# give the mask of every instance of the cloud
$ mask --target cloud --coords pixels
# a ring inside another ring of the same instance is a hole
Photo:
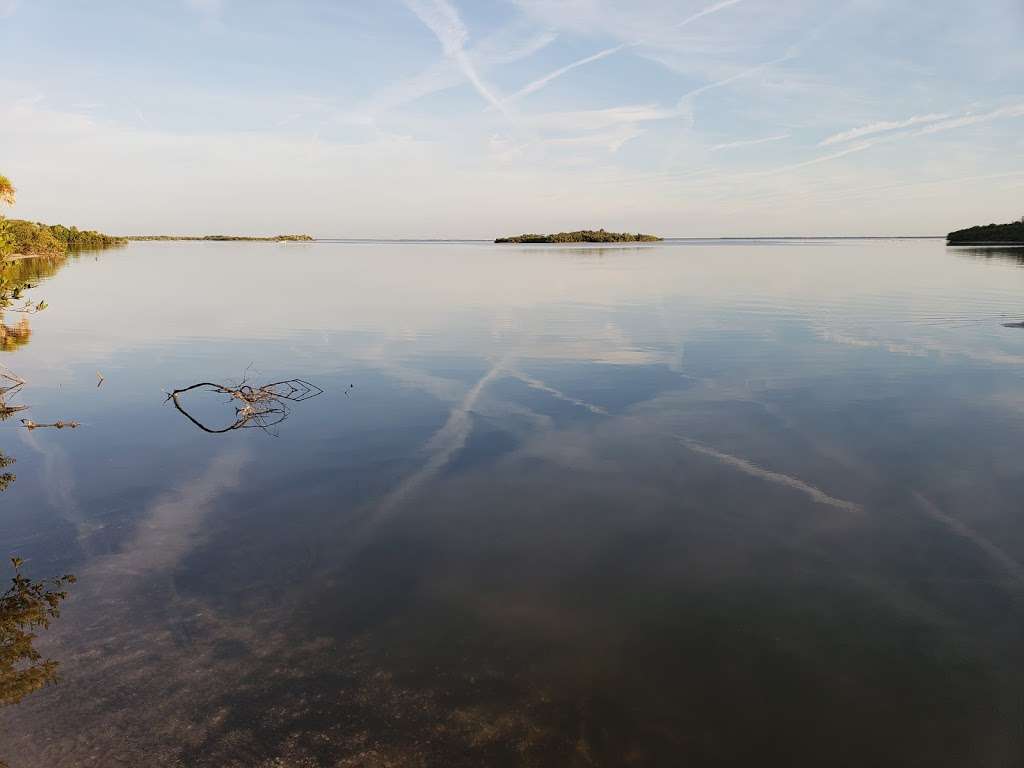
[[[480,75],[471,57],[464,48],[469,36],[466,27],[454,6],[445,0],[406,0],[407,5],[434,34],[440,43],[445,56],[455,62],[466,79],[489,104],[507,116],[511,116],[507,108],[492,87],[487,84]]]
[[[742,2],[742,0],[725,0],[707,7],[702,10],[695,13],[675,25],[676,30],[682,28],[701,18],[718,12],[724,9]]]
[[[628,123],[608,130],[571,137],[554,138],[543,140],[545,145],[556,147],[569,147],[583,149],[589,148],[602,149],[612,152],[616,152],[626,143],[644,134],[644,130],[632,123]]]
[[[20,5],[20,0],[0,0],[0,18],[8,17],[14,14]]]
[[[619,45],[607,48],[557,69],[531,82],[509,97],[509,101],[519,99],[540,90],[555,80],[575,69],[600,60],[612,55],[627,48],[643,45],[644,40],[631,43],[623,43]],[[744,0],[724,0],[693,14],[675,25],[674,29],[680,29],[701,18],[718,12]]]
[[[752,146],[767,143],[779,141],[789,138],[791,134],[787,133],[763,138],[730,142],[713,145],[710,149],[712,152],[748,146]]]
[[[820,489],[794,477],[768,470],[744,459],[721,452],[689,439],[681,438],[680,442],[691,451],[713,458],[746,474],[801,492],[816,502],[851,512],[861,512],[862,508],[859,504],[830,496]]]
[[[571,132],[594,131],[625,124],[668,119],[678,117],[681,111],[675,109],[666,109],[653,104],[635,104],[600,109],[545,113],[532,116],[528,119],[538,126],[550,130]]]
[[[185,5],[203,17],[204,23],[216,23],[220,21],[224,8],[225,0],[185,0]]]
[[[367,101],[348,112],[347,122],[370,123],[376,120],[379,114],[430,95],[461,85],[466,79],[461,69],[447,57],[414,76],[392,83],[380,89]],[[552,43],[559,36],[551,30],[531,33],[523,30],[516,24],[483,39],[469,50],[469,56],[479,72],[500,65],[510,64],[529,57]]]
[[[722,79],[703,85],[688,92],[681,97],[680,102],[681,103],[705,92],[722,87],[744,78],[757,73],[777,64],[793,59],[798,54],[792,49],[782,56],[762,63]]]
[[[818,146],[826,146],[880,133],[901,129],[924,123],[936,122],[950,117],[950,114],[927,114],[913,116],[904,120],[896,121],[881,121],[861,126],[845,131],[834,134],[821,141]]]
[[[1000,108],[986,113],[978,114],[969,113],[958,117],[941,121],[921,129],[913,133],[914,136],[926,135],[957,128],[964,127],[1006,118],[1012,118],[1024,116],[1024,103]]]
[[[916,490],[914,496],[920,507],[930,518],[944,526],[953,534],[973,544],[995,564],[1009,575],[1019,584],[1024,584],[1024,568],[1004,550],[982,535],[956,518],[939,509],[932,501]]]
[[[509,101],[519,99],[544,88],[551,82],[577,68],[610,56],[626,48],[626,44],[621,44],[610,48],[607,48],[594,54],[578,60],[553,71],[531,82],[509,97]]]

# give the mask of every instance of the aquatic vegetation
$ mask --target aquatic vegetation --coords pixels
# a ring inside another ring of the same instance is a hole
[[[638,233],[623,233],[607,232],[603,229],[598,230],[585,230],[542,235],[538,234],[524,234],[517,236],[498,238],[494,243],[609,243],[632,242],[656,242],[663,239],[654,235]]]

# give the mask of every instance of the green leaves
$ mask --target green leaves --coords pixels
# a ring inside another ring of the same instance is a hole
[[[10,181],[6,176],[0,175],[0,203],[2,203],[13,206],[15,204],[16,194],[16,190]]]

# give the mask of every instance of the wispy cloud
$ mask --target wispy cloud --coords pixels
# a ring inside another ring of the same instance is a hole
[[[716,13],[724,9],[742,2],[744,0],[723,0],[723,1],[707,7],[691,15],[675,25],[675,29],[679,29],[684,27],[703,17]]]
[[[434,34],[440,43],[445,56],[455,62],[467,80],[487,102],[504,114],[510,116],[507,108],[492,87],[485,82],[479,73],[472,59],[464,47],[469,37],[467,28],[453,5],[445,0],[406,0],[407,5]]]
[[[1024,104],[1017,104],[1000,108],[986,113],[976,114],[969,113],[955,118],[943,120],[916,131],[913,135],[920,136],[957,128],[964,127],[1006,118],[1011,118],[1024,116]]]
[[[628,142],[643,135],[645,131],[634,124],[626,124],[613,129],[574,137],[558,138],[543,140],[545,145],[559,147],[572,147],[580,149],[601,149],[615,153]]]
[[[932,501],[919,492],[915,491],[914,496],[919,505],[930,518],[946,527],[953,534],[973,544],[1009,575],[1019,584],[1024,584],[1024,568],[1012,557],[993,542],[961,521],[938,508]]]
[[[756,139],[745,140],[716,144],[709,149],[713,152],[742,147],[751,146],[779,141],[789,138],[791,134],[787,133]]]
[[[851,512],[862,512],[862,507],[857,503],[833,497],[816,487],[794,477],[766,469],[742,458],[721,452],[689,439],[681,438],[682,444],[692,451],[715,459],[744,473],[757,478],[793,489],[806,495],[816,502]]]
[[[601,109],[543,113],[529,118],[536,126],[551,131],[564,131],[568,132],[595,131],[619,125],[669,119],[679,116],[679,110],[662,108],[655,104],[635,104]]]
[[[508,98],[515,101],[542,89],[552,82],[575,69],[600,60],[626,49],[644,45],[646,40],[637,41],[606,48],[596,53],[572,62],[532,81]],[[674,25],[673,29],[680,29],[704,17],[711,15],[743,1],[744,0],[725,0],[709,6],[695,13]]]
[[[680,100],[680,104],[696,96],[711,90],[719,88],[755,74],[775,65],[795,58],[797,54],[796,51],[792,49],[780,57],[764,62],[725,78],[703,85],[688,92],[683,95]]]
[[[626,48],[627,44],[621,44],[610,48],[607,48],[594,54],[575,61],[551,72],[531,82],[509,97],[509,101],[519,99],[540,90],[553,81],[575,69],[610,56]]]
[[[949,118],[950,114],[926,114],[924,115],[916,115],[906,119],[897,121],[879,121],[834,134],[821,141],[818,146],[827,146],[881,133],[892,131],[926,123],[930,123]]]
[[[185,4],[192,10],[199,14],[202,18],[204,23],[214,25],[219,24],[224,8],[224,0],[185,0]]]
[[[20,4],[20,0],[0,0],[0,18],[3,18],[12,15],[18,8]]]
[[[389,84],[375,92],[371,98],[348,112],[346,122],[371,123],[382,113],[424,97],[458,86],[465,82],[465,76],[455,62],[447,57],[414,76]],[[559,36],[555,32],[548,30],[535,33],[526,33],[516,24],[485,37],[469,49],[469,56],[479,72],[495,66],[510,64],[529,57],[552,43]]]

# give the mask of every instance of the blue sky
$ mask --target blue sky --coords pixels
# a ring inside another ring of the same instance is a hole
[[[765,234],[928,234],[1024,214],[1024,4],[1017,0],[677,0],[90,0],[0,0],[0,168],[20,189],[15,215],[124,232],[310,232],[317,235],[466,237],[599,226],[681,236]]]

